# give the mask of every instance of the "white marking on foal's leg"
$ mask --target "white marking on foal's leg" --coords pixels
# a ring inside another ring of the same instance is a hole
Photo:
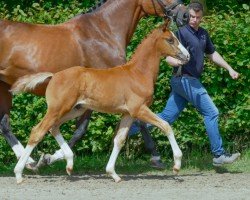
[[[106,167],[106,171],[115,181],[116,182],[120,182],[121,180],[121,178],[116,174],[115,169],[115,163],[121,148],[121,147],[118,146],[116,141],[114,139],[114,145],[109,161]]]
[[[56,140],[60,146],[61,149],[67,162],[66,170],[69,175],[71,175],[71,173],[73,169],[73,153],[69,146],[68,145],[65,141],[63,137],[59,131],[58,133],[55,137]]]
[[[16,179],[18,184],[22,182],[23,181],[22,177],[22,173],[26,163],[31,153],[35,146],[36,145],[30,146],[32,145],[27,145],[26,148],[25,148],[23,153],[15,167],[14,171],[15,173]]]
[[[12,149],[14,152],[18,160],[20,158],[24,151],[24,147],[23,146],[19,141],[18,144],[14,145],[12,148]],[[26,164],[34,163],[35,161],[30,157],[29,156],[27,163]]]
[[[174,162],[175,164],[173,168],[173,172],[174,174],[178,174],[179,171],[181,167],[182,152],[179,147],[176,141],[173,131],[170,131],[169,135],[168,133],[168,138],[172,148],[174,156]]]
[[[63,153],[62,149],[58,149],[60,150],[57,150],[54,154],[49,156],[48,163],[50,165],[57,161],[65,159],[64,153]]]
[[[144,121],[154,125],[161,129],[167,136],[171,145],[172,151],[173,151],[174,161],[175,165],[174,163],[173,171],[176,175],[180,169],[181,165],[182,152],[181,151],[177,143],[172,129],[168,122],[167,122],[160,118],[155,114],[147,107],[141,107],[141,112],[140,119]]]
[[[115,163],[119,153],[123,145],[130,127],[133,121],[133,119],[129,116],[124,116],[121,121],[120,124],[117,134],[114,139],[114,146],[108,163],[106,167],[106,171],[115,181],[116,182],[120,182],[121,180],[121,178],[116,174],[115,169]]]

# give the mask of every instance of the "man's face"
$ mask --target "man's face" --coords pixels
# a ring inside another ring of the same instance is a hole
[[[196,30],[198,30],[199,25],[201,22],[203,14],[203,12],[201,11],[196,12],[192,9],[190,10],[189,11],[190,18],[189,23],[189,25]]]

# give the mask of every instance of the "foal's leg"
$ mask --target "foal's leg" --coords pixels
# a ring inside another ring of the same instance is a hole
[[[108,163],[106,167],[106,171],[115,181],[116,182],[120,182],[121,180],[121,179],[116,173],[114,167],[115,169],[115,163],[119,153],[125,141],[130,127],[133,122],[133,118],[130,118],[132,117],[128,115],[124,115],[121,120],[117,133],[114,139],[114,146]]]
[[[76,143],[78,141],[85,135],[90,119],[91,115],[93,111],[91,110],[87,110],[80,118],[77,122],[77,130],[75,131],[73,136],[68,143],[69,147],[72,148]],[[47,164],[50,165],[57,161],[62,160],[64,159],[64,155],[62,149],[58,149],[53,155],[48,154],[42,155],[38,162],[37,167],[38,168],[42,166]]]
[[[171,145],[173,152],[174,156],[174,160],[175,164],[173,168],[173,171],[176,175],[177,174],[181,167],[181,163],[182,153],[177,143],[172,129],[168,122],[165,121],[160,118],[155,114],[146,106],[142,106],[139,111],[137,115],[135,117],[143,121],[154,125],[161,129],[167,136]]]
[[[17,182],[17,183],[21,183],[23,181],[22,176],[22,174],[25,164],[33,150],[39,142],[43,139],[44,135],[48,132],[56,121],[56,117],[55,113],[51,112],[47,112],[47,113],[41,122],[32,129],[28,143],[25,149],[14,170],[16,176]]]
[[[54,136],[60,147],[65,158],[67,162],[66,170],[69,176],[70,174],[71,176],[71,173],[73,169],[73,153],[71,149],[67,143],[65,141],[63,137],[60,132],[59,127],[59,126],[52,128],[52,131],[51,132],[53,136]]]

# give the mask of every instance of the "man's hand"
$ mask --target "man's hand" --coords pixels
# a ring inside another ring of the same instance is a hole
[[[233,79],[237,79],[239,77],[239,73],[232,69],[231,70],[230,68],[229,73],[232,78]]]
[[[170,56],[169,56],[165,58],[167,59],[166,60],[168,64],[174,67],[177,67],[183,65],[184,64],[186,64],[181,61],[177,59]]]

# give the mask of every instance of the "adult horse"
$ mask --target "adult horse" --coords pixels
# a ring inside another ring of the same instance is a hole
[[[69,175],[73,169],[73,153],[70,148],[64,140],[59,129],[61,124],[82,114],[88,109],[106,113],[117,113],[122,114],[120,126],[114,139],[114,147],[109,161],[106,168],[107,173],[117,182],[122,181],[115,171],[115,162],[127,136],[130,126],[135,118],[154,125],[161,129],[167,136],[173,151],[174,159],[174,165],[173,170],[175,174],[180,170],[181,164],[182,153],[175,139],[173,131],[169,124],[160,118],[149,109],[153,98],[154,86],[159,70],[160,58],[163,56],[170,56],[178,59],[185,64],[189,59],[190,56],[188,52],[181,44],[171,31],[169,31],[165,25],[155,30],[140,44],[132,58],[128,63],[109,69],[94,69],[77,66],[55,73],[46,72],[22,77],[12,86],[12,91],[16,92],[33,90],[36,86],[45,81],[49,82],[46,91],[46,99],[48,107],[46,114],[42,120],[32,129],[29,140],[24,152],[18,162],[14,171],[16,175],[17,183],[22,183],[22,172],[26,162],[35,146],[40,142],[49,130],[59,144],[64,154],[67,161],[66,171]]]
[[[8,91],[13,83],[20,77],[29,74],[46,71],[57,72],[76,65],[89,66],[96,68],[104,68],[111,67],[125,63],[126,48],[134,32],[140,18],[146,15],[170,16],[175,19],[177,23],[181,24],[187,21],[185,6],[179,1],[175,0],[108,0],[106,1],[101,1],[101,6],[89,13],[81,14],[66,22],[58,25],[37,25],[25,23],[7,21],[7,20],[0,21],[0,127],[0,131],[9,143],[18,158],[20,157],[23,151],[23,147],[11,132],[9,122],[9,118],[12,96]],[[70,143],[71,148],[75,144],[76,140],[82,136],[90,118],[91,110],[81,118],[82,126],[78,127]],[[31,91],[33,94],[44,95],[46,84],[45,84]],[[30,158],[29,163],[34,161]]]

